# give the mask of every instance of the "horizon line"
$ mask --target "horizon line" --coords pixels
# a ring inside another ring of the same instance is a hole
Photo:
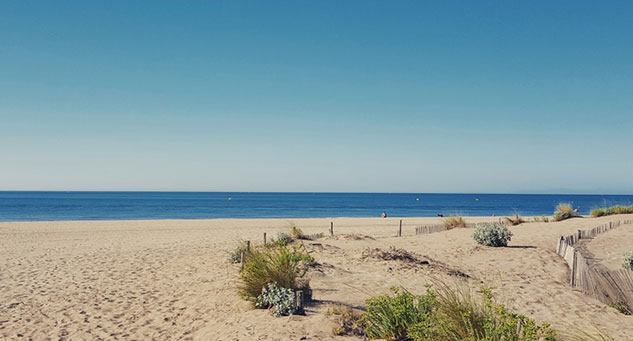
[[[340,191],[242,191],[220,191],[214,190],[210,191],[200,190],[4,190],[0,189],[0,192],[81,192],[89,193],[91,192],[112,193],[285,193],[308,194],[448,194],[471,195],[618,195],[631,196],[633,193],[559,193],[545,192],[541,193],[531,192],[401,192],[397,191],[393,192],[364,192],[354,191],[350,192]]]

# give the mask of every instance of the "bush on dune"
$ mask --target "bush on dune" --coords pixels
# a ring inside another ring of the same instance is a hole
[[[459,228],[463,228],[466,227],[466,223],[464,219],[459,216],[455,216],[457,217],[449,217],[444,220],[444,224],[447,229]]]
[[[306,237],[301,229],[297,228],[296,226],[292,226],[290,230],[290,234],[291,238],[295,240],[302,239],[306,239]]]
[[[473,295],[470,290],[449,287],[441,283],[437,289],[428,288],[425,295],[414,295],[403,289],[393,289],[393,295],[383,295],[367,300],[367,310],[361,317],[360,321],[370,339],[429,341],[434,340],[515,340],[519,341],[556,340],[556,333],[546,324],[538,324],[528,317],[508,311],[506,307],[495,303],[489,290],[483,289],[480,296]]]
[[[247,250],[247,246],[245,242],[239,242],[238,246],[232,251],[229,254],[229,261],[232,263],[240,263],[241,261],[242,254],[246,252]]]
[[[247,300],[256,301],[262,293],[264,289],[268,288],[269,284],[274,284],[279,287],[294,290],[303,290],[307,300],[311,295],[309,282],[305,277],[309,266],[314,260],[305,250],[303,246],[298,246],[290,247],[284,244],[278,243],[259,247],[254,247],[245,252],[244,263],[244,267],[240,274],[240,281],[239,294]]]
[[[503,246],[507,246],[508,241],[510,241],[513,234],[509,231],[507,227],[497,223],[485,223],[476,228],[473,237],[478,244],[486,246],[498,247]]]
[[[560,221],[564,220],[578,216],[570,203],[559,203],[556,208],[556,210],[554,213],[554,220],[556,221]]]
[[[611,215],[622,214],[633,214],[633,205],[627,206],[616,205],[616,206],[600,208],[593,209],[591,212],[591,216],[594,217],[598,217]]]

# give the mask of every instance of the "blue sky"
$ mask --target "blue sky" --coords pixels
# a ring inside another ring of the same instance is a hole
[[[633,2],[539,1],[438,1],[434,2],[324,1],[252,2],[154,1],[4,1],[0,6],[0,190],[176,190],[199,191],[346,191],[373,192],[633,193]]]

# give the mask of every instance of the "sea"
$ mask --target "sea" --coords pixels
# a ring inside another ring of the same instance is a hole
[[[16,191],[0,191],[0,221],[55,221],[80,220],[189,219],[230,218],[297,218],[320,217],[379,217],[382,212],[394,217],[431,217],[439,215],[486,216],[504,216],[516,214],[527,216],[552,215],[557,204],[562,202],[571,203],[582,214],[589,214],[590,209],[618,204],[633,205],[633,195],[513,194],[451,194],[429,193],[297,193],[215,192],[108,192]]]

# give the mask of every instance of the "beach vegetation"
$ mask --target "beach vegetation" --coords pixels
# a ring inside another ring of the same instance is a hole
[[[507,246],[508,241],[510,241],[513,234],[508,229],[506,226],[496,223],[484,223],[477,227],[473,236],[473,237],[477,243],[483,245],[487,246],[498,247]]]
[[[367,301],[367,310],[359,319],[368,338],[374,339],[428,341],[433,340],[515,340],[519,341],[556,340],[556,332],[546,323],[538,324],[531,318],[509,311],[506,307],[495,302],[489,289],[482,289],[477,296],[468,289],[450,287],[440,283],[437,289],[428,286],[425,295],[414,295],[402,288],[393,288],[393,293],[372,298]]]
[[[514,226],[521,224],[525,222],[525,220],[517,214],[516,214],[512,217],[505,217],[504,220],[507,224]]]
[[[624,258],[623,267],[626,269],[633,270],[633,251],[632,251],[625,253]]]
[[[247,252],[247,246],[245,242],[241,241],[229,254],[229,261],[234,264],[239,263],[241,262],[241,258],[243,253]]]
[[[296,227],[297,226],[292,226],[290,230],[290,237],[295,240],[300,239],[306,239],[306,237],[301,229]]]
[[[533,220],[535,222],[549,222],[549,217],[543,216],[539,217],[534,217]]]
[[[596,208],[592,210],[591,211],[591,216],[593,217],[597,217],[613,215],[622,214],[633,214],[633,205],[627,206],[616,205],[611,207]]]
[[[564,220],[578,216],[573,208],[572,204],[568,203],[559,203],[556,207],[556,209],[553,216],[555,221],[560,221]]]
[[[265,246],[253,247],[245,252],[243,268],[240,274],[240,281],[239,292],[240,296],[248,300],[255,301],[261,295],[263,288],[268,288],[269,284],[274,284],[281,288],[291,289],[292,291],[302,290],[306,299],[310,299],[311,295],[311,291],[309,285],[309,281],[305,276],[309,267],[315,260],[308,254],[303,245],[290,246],[285,244],[276,243]]]
[[[279,245],[285,245],[290,244],[293,240],[293,239],[288,233],[282,232],[278,232],[277,235],[277,239],[276,237],[275,243]]]
[[[337,307],[328,308],[326,315],[331,316],[336,316],[335,322],[336,326],[332,330],[333,334],[340,336],[344,335],[353,336],[367,336],[360,322],[361,313],[350,308],[344,307],[343,308]]]
[[[460,216],[455,216],[453,217],[449,217],[444,220],[444,224],[447,229],[460,228],[464,228],[466,227],[466,223],[464,219]]]
[[[633,315],[633,313],[632,311],[627,304],[628,303],[622,302],[616,302],[612,304],[610,304],[611,307],[615,309],[619,312],[625,315]]]
[[[289,288],[280,287],[275,283],[270,283],[265,287],[263,288],[261,294],[257,297],[255,305],[258,308],[265,309],[269,309],[272,315],[276,317],[292,315],[299,312],[297,308],[297,304],[295,291]]]
[[[417,296],[401,288],[394,287],[392,290],[393,294],[387,294],[368,299],[366,302],[366,310],[360,318],[360,322],[365,332],[370,339],[405,340],[412,339],[413,334],[418,335],[424,335],[425,331],[431,328],[433,310],[436,305],[436,300],[434,292],[429,289],[425,295]]]

